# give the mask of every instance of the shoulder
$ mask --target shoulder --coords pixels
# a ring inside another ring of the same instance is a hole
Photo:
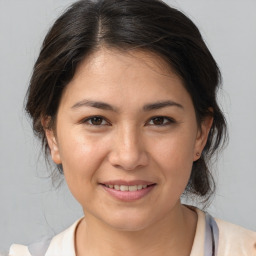
[[[220,255],[231,255],[230,253],[237,255],[241,256],[246,255],[256,256],[256,232],[254,232],[234,224],[215,218],[215,220],[218,226],[219,230],[219,250],[218,250]]]
[[[75,230],[82,218],[73,223],[69,228],[58,234],[52,238],[47,238],[42,240],[42,241],[31,244],[27,246],[18,244],[13,244],[10,248],[9,252],[9,256],[60,256],[58,255],[67,256],[75,256],[75,247],[74,243],[75,235]]]
[[[12,244],[9,251],[9,256],[31,256],[30,252],[29,251],[27,246],[18,244]]]
[[[198,216],[198,220],[196,233],[193,248],[195,253],[190,255],[203,255],[203,251],[207,248],[212,248],[212,241],[214,241],[214,248],[217,248],[217,255],[220,256],[256,256],[256,232],[249,230],[237,225],[221,220],[217,218],[213,218],[207,213],[196,208],[192,208],[197,212]],[[210,224],[210,228],[207,228],[208,224]],[[200,253],[197,252],[200,251]]]
[[[67,229],[54,237],[52,239],[45,255],[46,256],[75,256],[75,235],[76,229],[78,225],[83,218],[80,218]]]

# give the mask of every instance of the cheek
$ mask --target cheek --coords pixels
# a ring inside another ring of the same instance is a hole
[[[67,132],[63,131],[59,133],[59,145],[60,155],[63,165],[66,165],[70,167],[74,166],[80,166],[81,168],[92,163],[94,163],[97,158],[100,159],[102,154],[105,150],[104,145],[105,145],[104,141],[105,141],[104,137],[100,137],[96,135],[88,135],[81,129],[67,129]]]
[[[65,140],[64,138],[63,141],[60,133],[60,141],[59,145],[60,155],[63,167],[65,178],[71,192],[78,201],[85,200],[81,198],[86,194],[85,189],[89,193],[91,185],[96,183],[97,171],[104,160],[107,152],[107,146],[103,137],[99,142],[99,138],[92,136],[84,136],[83,134],[76,132],[69,132],[69,136],[65,136]]]
[[[180,187],[182,188],[187,185],[188,180],[190,176],[192,168],[194,153],[194,149],[195,141],[193,136],[187,136],[183,133],[179,134],[176,134],[176,136],[171,136],[167,139],[166,137],[154,144],[152,155],[154,156],[155,162],[160,166],[158,167],[162,170],[162,174],[166,182],[171,183],[176,187]]]

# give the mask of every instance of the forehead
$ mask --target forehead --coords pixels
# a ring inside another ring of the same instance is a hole
[[[170,64],[169,64],[163,58],[156,54],[152,52],[145,50],[140,49],[132,50],[120,50],[112,48],[101,48],[101,49],[93,52],[86,58],[81,62],[77,69],[74,79],[84,71],[86,70],[90,71],[99,69],[99,67],[102,71],[107,67],[112,68],[117,64],[119,65],[119,69],[122,68],[128,69],[129,68],[134,68],[134,67],[147,70],[147,69],[151,69],[151,71],[157,73],[158,75],[169,76],[176,75]]]
[[[63,95],[64,100],[77,100],[82,97],[91,98],[97,97],[99,100],[115,102],[117,104],[121,104],[130,100],[130,102],[143,101],[147,102],[153,99],[162,101],[166,97],[170,96],[182,99],[189,96],[184,88],[182,80],[175,74],[170,66],[162,58],[155,54],[150,52],[138,50],[128,51],[122,51],[104,48],[93,53],[80,63],[73,78],[66,88]]]

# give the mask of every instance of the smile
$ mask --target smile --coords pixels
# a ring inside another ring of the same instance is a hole
[[[135,191],[147,188],[148,185],[134,185],[130,186],[124,185],[104,185],[112,189],[123,191]]]
[[[122,201],[127,202],[135,201],[143,198],[147,195],[151,193],[151,191],[155,188],[157,184],[156,183],[152,184],[145,184],[129,185],[123,185],[122,183],[118,184],[110,184],[112,183],[105,184],[101,184],[100,184],[102,187],[110,196]]]

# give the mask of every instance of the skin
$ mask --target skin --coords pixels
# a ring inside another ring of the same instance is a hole
[[[194,107],[190,96],[184,87],[182,81],[161,58],[151,53],[139,51],[121,52],[113,49],[101,48],[90,56],[80,64],[72,80],[67,86],[62,96],[57,115],[56,130],[45,130],[50,148],[53,161],[57,164],[62,164],[66,181],[72,194],[82,206],[85,216],[79,224],[76,231],[75,247],[77,255],[185,255],[189,255],[191,250],[196,229],[197,217],[196,213],[180,203],[180,196],[184,191],[189,179],[193,162],[199,158],[196,153],[201,153],[206,143],[209,130],[212,123],[212,117],[206,118],[199,126],[197,122]],[[130,180],[146,180],[156,184],[149,194],[138,200],[127,202],[120,201],[107,193],[99,183],[115,179]],[[145,110],[145,105],[153,104],[166,101],[175,102],[175,104]],[[103,102],[111,106],[106,109],[102,109],[97,105],[88,104],[88,101]],[[103,118],[89,119],[93,116],[100,116]],[[48,122],[46,117],[42,122]]]

